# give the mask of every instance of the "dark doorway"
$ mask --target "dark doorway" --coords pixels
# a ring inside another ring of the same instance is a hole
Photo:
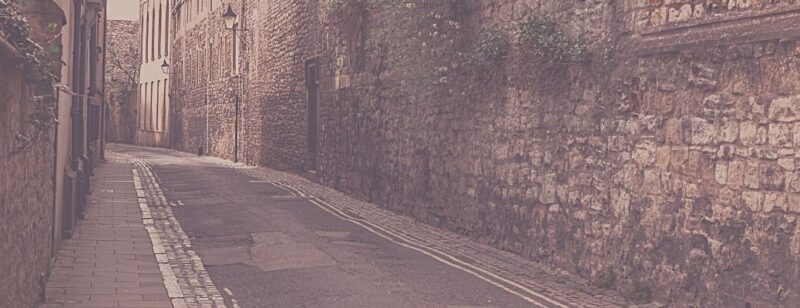
[[[318,140],[318,92],[319,88],[318,67],[317,59],[307,60],[305,66],[305,70],[308,104],[308,112],[307,116],[308,130],[307,134],[308,138],[308,170],[316,170],[317,164]]]

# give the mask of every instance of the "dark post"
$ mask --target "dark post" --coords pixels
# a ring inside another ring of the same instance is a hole
[[[238,94],[237,94],[235,98],[235,110],[234,141],[234,162],[238,162],[239,134],[239,127],[240,105],[240,98]]]

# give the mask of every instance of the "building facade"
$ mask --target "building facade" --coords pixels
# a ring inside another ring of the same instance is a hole
[[[583,275],[599,286],[616,288],[637,302],[654,298],[680,306],[788,306],[800,300],[800,116],[797,23],[799,5],[793,1],[441,1],[413,0],[401,5],[377,1],[236,1],[176,1],[172,11],[176,24],[172,49],[173,147],[194,153],[202,148],[211,155],[308,174],[333,187],[431,224],[483,240],[487,243]],[[548,51],[527,43],[544,37],[587,46],[580,60],[547,59]],[[229,4],[242,31],[229,31],[221,18]],[[529,30],[556,19],[557,23],[548,34]]]
[[[43,298],[46,278],[56,250],[64,237],[69,237],[86,203],[86,195],[89,191],[88,181],[92,168],[103,156],[103,141],[105,34],[105,0],[49,0],[45,1],[28,1],[14,9],[23,14],[31,28],[31,39],[43,47],[51,62],[63,64],[48,67],[58,80],[54,83],[33,83],[20,63],[27,61],[7,37],[0,36],[0,105],[2,111],[0,129],[0,158],[4,162],[0,168],[0,249],[0,291],[0,302],[9,307],[37,307]],[[25,135],[35,130],[32,119],[42,119],[39,112],[43,112],[56,121],[23,150],[19,150],[20,140],[16,135]],[[41,93],[53,95],[53,110],[36,105],[43,100]]]
[[[170,8],[173,0],[140,0],[139,29],[140,46],[139,53],[141,60],[141,64],[139,68],[137,123],[136,143],[140,145],[159,146],[163,147],[169,145],[169,132],[170,120],[168,116],[170,108],[169,83],[170,74],[162,69],[163,64],[169,65],[170,61],[171,39],[169,39],[171,20]]]

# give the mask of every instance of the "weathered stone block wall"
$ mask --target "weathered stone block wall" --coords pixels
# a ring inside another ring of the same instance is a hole
[[[601,286],[619,289],[634,301],[656,298],[679,306],[691,304],[714,307],[759,306],[788,306],[800,300],[800,204],[798,186],[798,94],[797,5],[792,1],[537,1],[412,1],[364,10],[350,9],[339,20],[318,1],[246,1],[247,46],[243,54],[242,150],[244,161],[303,172],[308,167],[305,60],[319,58],[321,77],[318,171],[323,182],[397,211],[588,277]],[[226,31],[218,20],[206,23],[217,26],[192,30],[175,44],[174,61],[187,73],[180,90],[178,147],[192,152],[205,143],[207,94],[211,154],[231,158],[234,109],[231,102],[237,84],[229,80]],[[589,61],[551,68],[540,65],[515,38],[516,26],[530,16],[552,16],[570,37],[584,35],[589,43]],[[507,36],[512,46],[508,57],[486,69],[474,70],[462,66],[482,30],[497,29]],[[216,46],[207,60],[203,45],[209,37]],[[205,66],[210,65],[212,84],[204,84]]]
[[[283,169],[304,170],[308,161],[307,142],[307,100],[304,69],[305,61],[316,56],[314,45],[311,35],[315,22],[315,10],[312,1],[283,0],[266,2],[262,1],[248,1],[249,14],[247,24],[251,32],[252,46],[247,46],[245,76],[246,89],[243,115],[246,125],[243,132],[244,136],[245,160],[249,163],[263,164]]]
[[[138,68],[141,61],[138,52],[138,28],[135,22],[119,20],[109,20],[108,25],[107,41],[111,42],[107,47],[106,95],[107,106],[106,125],[106,141],[111,142],[132,144],[135,140],[137,125],[137,92]]]
[[[407,12],[374,10],[368,17],[366,69],[357,69],[359,29],[352,14],[332,31],[340,38],[330,43],[331,91],[326,95],[321,170],[323,180],[341,189],[434,224],[480,238],[499,247],[535,258],[591,278],[598,284],[620,289],[635,301],[655,297],[681,305],[692,303],[707,306],[790,306],[800,298],[800,224],[798,220],[797,161],[797,56],[794,2],[678,1],[570,2],[519,1],[481,2],[414,1]],[[457,52],[469,52],[469,40],[480,29],[493,28],[505,31],[513,41],[515,25],[528,16],[554,16],[570,35],[584,34],[590,43],[591,60],[554,72],[534,66],[517,45],[488,81],[430,72],[446,70],[462,59]],[[423,24],[409,14],[432,14]],[[446,28],[455,23],[461,31]]]
[[[173,147],[190,152],[196,152],[200,147],[204,148],[204,152],[208,153],[207,138],[207,114],[210,114],[211,108],[207,106],[207,99],[211,92],[207,87],[207,69],[206,62],[208,61],[207,28],[202,21],[198,26],[184,29],[178,33],[172,45],[171,56],[171,66],[172,74],[170,77],[171,105],[171,141]],[[219,51],[223,47],[218,47]]]
[[[0,105],[0,162],[0,213],[0,274],[0,300],[6,307],[34,307],[38,305],[43,286],[39,279],[40,274],[48,272],[52,242],[53,204],[53,185],[52,178],[54,152],[52,134],[46,134],[28,149],[23,152],[17,152],[16,134],[28,132],[31,128],[27,121],[29,113],[33,110],[30,84],[25,81],[24,73],[16,68],[20,58],[10,58],[0,52]]]
[[[207,154],[230,159],[234,158],[234,123],[235,111],[234,92],[237,80],[232,77],[232,56],[233,32],[225,28],[221,17],[223,10],[230,2],[226,1],[223,5],[208,13],[199,17],[202,20],[182,31],[173,46],[172,59],[173,64],[172,103],[175,110],[173,115],[178,122],[173,122],[173,147],[195,153],[201,146]]]
[[[239,137],[239,158],[247,163],[269,165],[277,168],[301,170],[305,168],[308,156],[306,150],[306,100],[304,67],[305,61],[315,56],[309,30],[315,13],[306,1],[262,1],[248,0],[242,13],[242,1],[224,1],[221,6],[208,13],[198,25],[181,33],[173,47],[172,60],[179,72],[173,84],[175,126],[172,134],[175,148],[193,152],[199,147],[206,147],[206,127],[208,127],[207,154],[234,159],[235,141],[236,96],[240,98]],[[229,3],[241,17],[242,27],[249,30],[238,34],[244,42],[240,47],[240,71],[238,77],[233,77],[233,33],[225,28],[221,16]]]

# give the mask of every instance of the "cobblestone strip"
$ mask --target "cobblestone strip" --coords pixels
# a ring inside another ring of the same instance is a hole
[[[147,230],[153,243],[153,247],[165,285],[175,308],[190,307],[227,307],[224,298],[213,282],[197,253],[193,250],[189,239],[182,229],[172,209],[159,185],[159,180],[145,161],[135,156],[120,154],[112,152],[112,155],[119,155],[131,161],[135,167],[134,172],[139,204],[143,214]]]
[[[215,158],[205,158],[210,162],[238,170],[243,173],[284,188],[310,200],[322,208],[344,219],[357,223],[377,234],[397,240],[433,256],[440,261],[457,267],[514,293],[543,306],[568,307],[618,307],[625,306],[626,302],[612,292],[593,287],[580,277],[561,271],[514,254],[479,243],[472,239],[425,224],[416,222],[411,218],[397,214],[372,204],[354,199],[331,188],[310,181],[299,176],[266,168],[245,167]]]

